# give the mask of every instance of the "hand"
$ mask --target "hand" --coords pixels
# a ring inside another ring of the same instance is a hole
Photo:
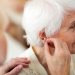
[[[24,68],[22,67],[27,68],[30,62],[31,61],[27,60],[27,58],[17,58],[13,59],[6,64],[1,67],[0,68],[0,75],[18,75],[19,73],[19,72]]]
[[[56,39],[54,39],[50,38],[52,39],[47,39],[44,46],[45,48],[45,56],[48,67],[51,75],[69,75],[70,73],[69,74],[70,70],[70,60],[71,56],[70,58],[70,53],[68,48],[66,44],[66,43],[63,42],[63,41]],[[54,49],[50,47],[50,46],[54,47]],[[51,51],[52,50],[54,51]]]

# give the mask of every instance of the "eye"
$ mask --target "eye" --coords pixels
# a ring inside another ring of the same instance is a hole
[[[72,25],[68,28],[71,29],[74,31],[75,29],[75,21],[74,21],[70,24]]]

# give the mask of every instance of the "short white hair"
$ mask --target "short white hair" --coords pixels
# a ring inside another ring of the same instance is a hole
[[[64,7],[64,9],[69,10],[75,10],[75,0],[54,0]]]
[[[39,32],[41,31],[45,32],[47,37],[49,37],[59,30],[61,26],[62,20],[64,16],[64,5],[61,0],[55,0],[57,1],[53,0],[39,0],[41,1],[37,0],[30,0],[32,1],[28,1],[25,5],[23,16],[22,23],[22,25],[25,30],[27,35],[27,40],[29,44],[30,42],[30,45],[35,45],[42,46],[43,45],[40,38],[39,37]]]

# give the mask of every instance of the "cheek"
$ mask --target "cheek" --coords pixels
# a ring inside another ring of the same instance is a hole
[[[75,41],[75,32],[71,30],[67,30],[65,29],[59,33],[59,35],[65,42],[69,42],[70,43],[74,41]]]
[[[58,38],[68,43],[71,42],[72,38],[72,34],[71,36],[70,33],[66,32],[60,32],[58,37],[60,37]]]
[[[75,43],[72,47],[72,44],[75,40],[75,33],[74,32],[70,32],[66,31],[67,32],[60,32],[58,38],[62,40],[67,43],[68,46],[71,53],[75,53]]]

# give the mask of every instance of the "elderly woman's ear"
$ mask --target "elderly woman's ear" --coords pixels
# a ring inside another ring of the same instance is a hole
[[[45,41],[43,40],[47,37],[46,36],[45,32],[40,31],[39,36],[42,41]]]

